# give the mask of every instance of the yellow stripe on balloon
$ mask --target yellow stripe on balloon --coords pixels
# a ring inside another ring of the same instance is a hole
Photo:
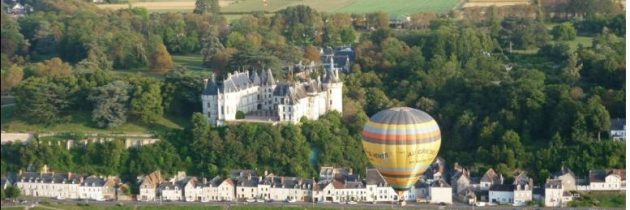
[[[441,144],[441,140],[431,142],[405,145],[394,145],[380,144],[363,141],[364,150],[370,161],[375,167],[383,167],[386,165],[390,168],[411,168],[417,165],[427,165],[431,163],[437,154]]]
[[[385,129],[396,129],[415,128],[424,128],[434,126],[438,125],[437,124],[434,120],[422,123],[416,124],[385,124],[374,122],[370,120],[369,120],[366,125],[371,127]]]
[[[413,176],[415,177],[403,178],[398,178],[384,177],[388,184],[391,185],[406,185],[415,184],[419,178],[418,176]]]

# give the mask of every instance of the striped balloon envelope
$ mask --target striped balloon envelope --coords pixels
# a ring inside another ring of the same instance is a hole
[[[372,116],[368,122],[364,125],[363,136],[363,148],[369,160],[372,164],[378,170],[388,183],[399,195],[400,200],[402,195],[413,186],[433,161],[437,154],[440,147],[441,141],[440,129],[436,121],[425,112],[415,109],[407,107],[396,107],[381,111]]]

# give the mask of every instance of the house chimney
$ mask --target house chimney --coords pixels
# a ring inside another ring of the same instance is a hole
[[[499,176],[500,185],[501,184],[505,183],[504,182],[504,178],[501,173]]]

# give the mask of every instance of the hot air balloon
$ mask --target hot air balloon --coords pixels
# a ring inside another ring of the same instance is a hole
[[[363,134],[363,147],[368,159],[372,164],[380,173],[391,187],[396,191],[401,205],[404,205],[403,198],[404,193],[412,187],[433,161],[437,154],[441,143],[441,138],[439,126],[433,118],[426,113],[417,109],[406,107],[396,107],[381,111],[372,116],[368,122],[364,125]]]

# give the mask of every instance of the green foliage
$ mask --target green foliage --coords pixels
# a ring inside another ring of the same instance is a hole
[[[197,0],[195,4],[195,8],[192,13],[199,14],[204,14],[208,13],[215,14],[219,14],[220,9],[219,2],[218,0]]]
[[[159,117],[163,115],[163,108],[161,90],[161,82],[155,79],[147,78],[136,77],[136,78],[131,79],[130,83],[132,87],[130,94],[131,97],[130,102],[130,113],[137,118],[142,122],[147,123],[151,123],[156,121]]]
[[[1,30],[0,34],[0,38],[2,41],[2,45],[0,49],[0,53],[2,54],[2,68],[10,66],[13,62],[14,56],[22,51],[22,49],[26,43],[24,37],[20,32],[20,25],[16,23],[15,19],[10,17],[4,12],[2,12],[1,17],[0,26]]]
[[[10,186],[3,190],[4,192],[4,196],[6,196],[8,198],[16,198],[20,197],[21,192],[19,188],[15,186]]]
[[[245,118],[245,114],[241,111],[237,111],[236,114],[235,119],[243,119]]]
[[[100,127],[112,128],[117,127],[126,122],[127,117],[129,94],[128,92],[130,88],[129,84],[124,81],[115,81],[113,82],[101,87],[95,88],[90,96],[87,99],[93,102],[92,120]]]
[[[191,116],[193,112],[201,112],[201,101],[200,96],[204,87],[203,78],[196,76],[192,76],[179,71],[173,71],[165,76],[161,92],[162,93],[164,112],[178,116]]]
[[[543,23],[531,19],[523,18],[511,18],[511,17],[503,20],[501,23],[502,28],[499,32],[499,37],[496,37],[500,40],[501,45],[504,49],[508,49],[510,45],[517,49],[528,49],[536,46],[538,47],[543,46],[549,40],[548,33]]]
[[[30,123],[43,123],[41,124],[56,122],[63,120],[63,113],[67,113],[74,102],[72,96],[78,91],[77,80],[72,76],[67,77],[32,77],[24,81],[14,88],[13,93],[15,94],[17,106],[21,118]]]
[[[574,40],[577,35],[577,31],[576,30],[571,23],[565,23],[554,26],[554,27],[551,32],[554,38],[554,40],[564,40],[562,41]]]

